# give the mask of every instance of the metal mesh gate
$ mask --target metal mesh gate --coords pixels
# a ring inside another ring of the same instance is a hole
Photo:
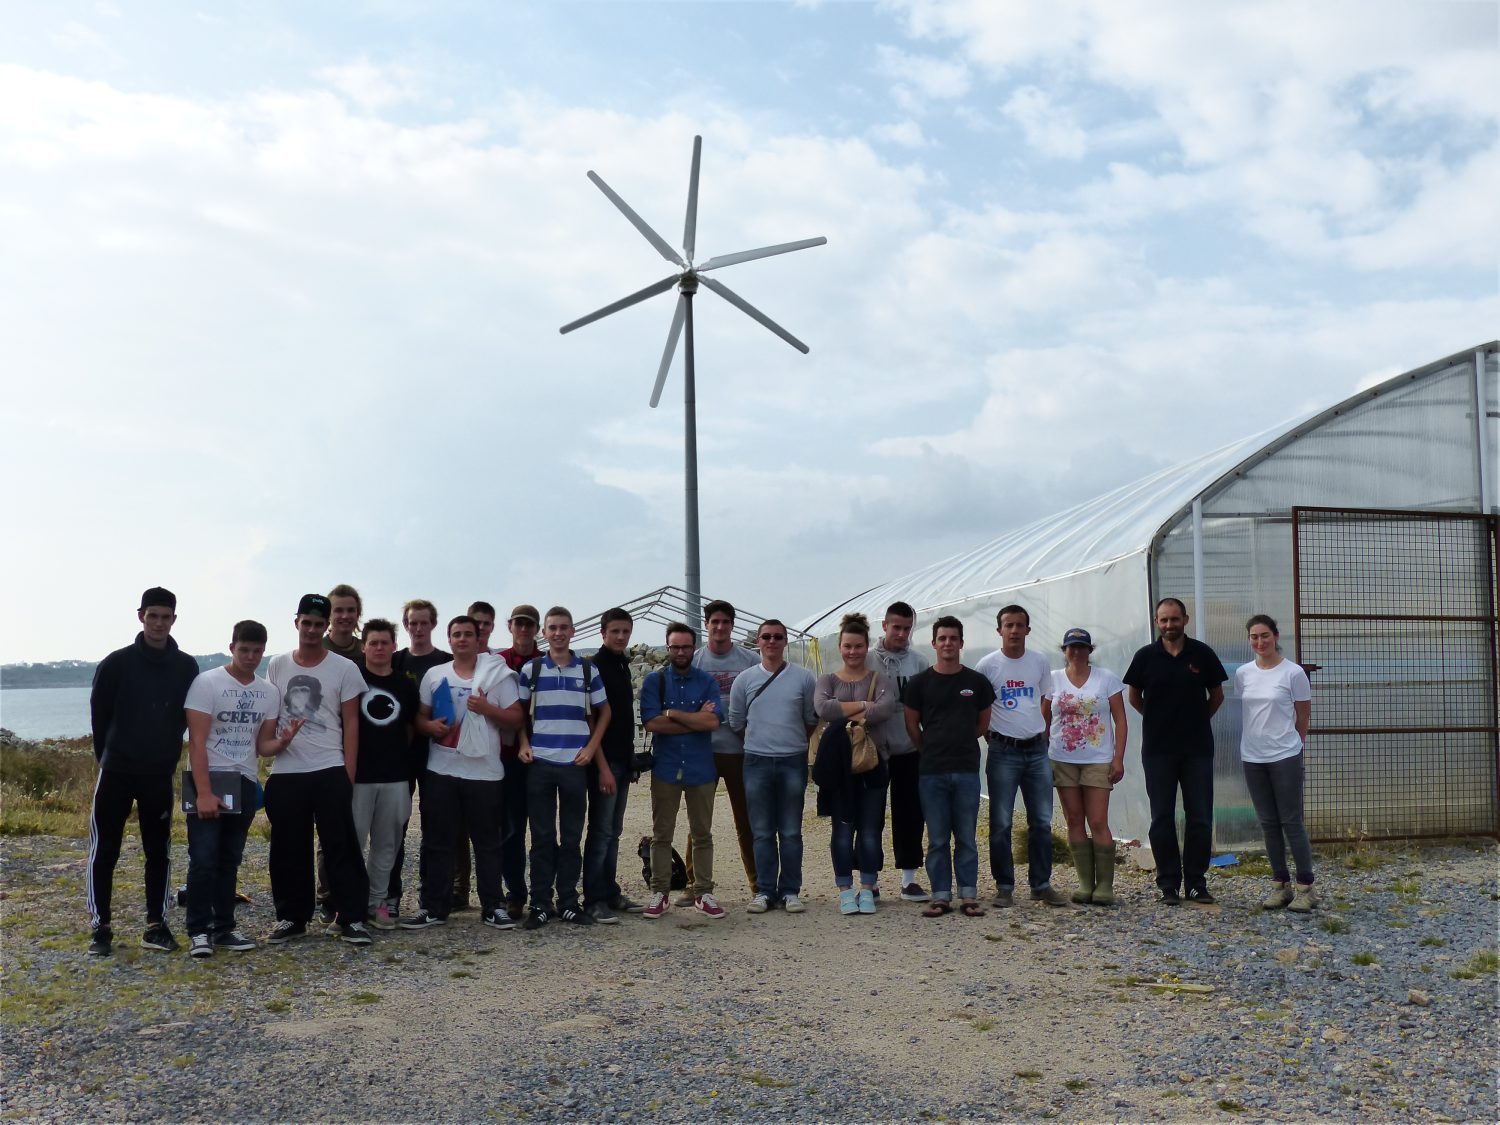
[[[1310,672],[1315,695],[1308,743],[1306,813],[1314,840],[1500,833],[1497,776],[1500,751],[1500,704],[1497,700],[1496,519],[1479,515],[1325,508],[1293,508],[1297,658]]]

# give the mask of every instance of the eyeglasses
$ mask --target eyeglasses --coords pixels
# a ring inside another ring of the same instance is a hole
[[[667,645],[667,650],[671,652],[684,651],[692,651],[696,647],[692,644],[688,644],[684,645]]]
[[[787,634],[782,633],[780,634],[763,634],[758,637],[759,642],[768,642],[781,641],[783,642],[787,640]]]

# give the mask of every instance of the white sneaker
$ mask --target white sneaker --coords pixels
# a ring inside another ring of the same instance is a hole
[[[770,904],[768,895],[762,894],[757,894],[750,901],[747,906],[747,913],[754,914],[763,914],[768,912]]]
[[[800,913],[804,912],[806,908],[804,904],[796,894],[789,894],[784,897],[783,902],[784,909],[788,913]]]

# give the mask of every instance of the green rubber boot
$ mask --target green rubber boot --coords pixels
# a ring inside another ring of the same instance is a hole
[[[1088,904],[1094,900],[1096,872],[1095,853],[1089,842],[1085,840],[1071,846],[1073,860],[1079,881],[1079,888],[1072,893],[1071,900],[1077,904]]]
[[[1112,906],[1116,902],[1113,889],[1116,857],[1114,842],[1107,844],[1093,844],[1093,851],[1095,882],[1092,900],[1093,905]]]

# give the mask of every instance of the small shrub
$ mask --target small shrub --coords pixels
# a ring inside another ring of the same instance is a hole
[[[1368,952],[1358,952],[1351,957],[1354,964],[1362,966],[1368,966],[1376,964],[1378,959],[1374,953]]]
[[[1345,919],[1336,915],[1331,915],[1320,921],[1320,928],[1330,934],[1345,934],[1349,932],[1349,925]]]

